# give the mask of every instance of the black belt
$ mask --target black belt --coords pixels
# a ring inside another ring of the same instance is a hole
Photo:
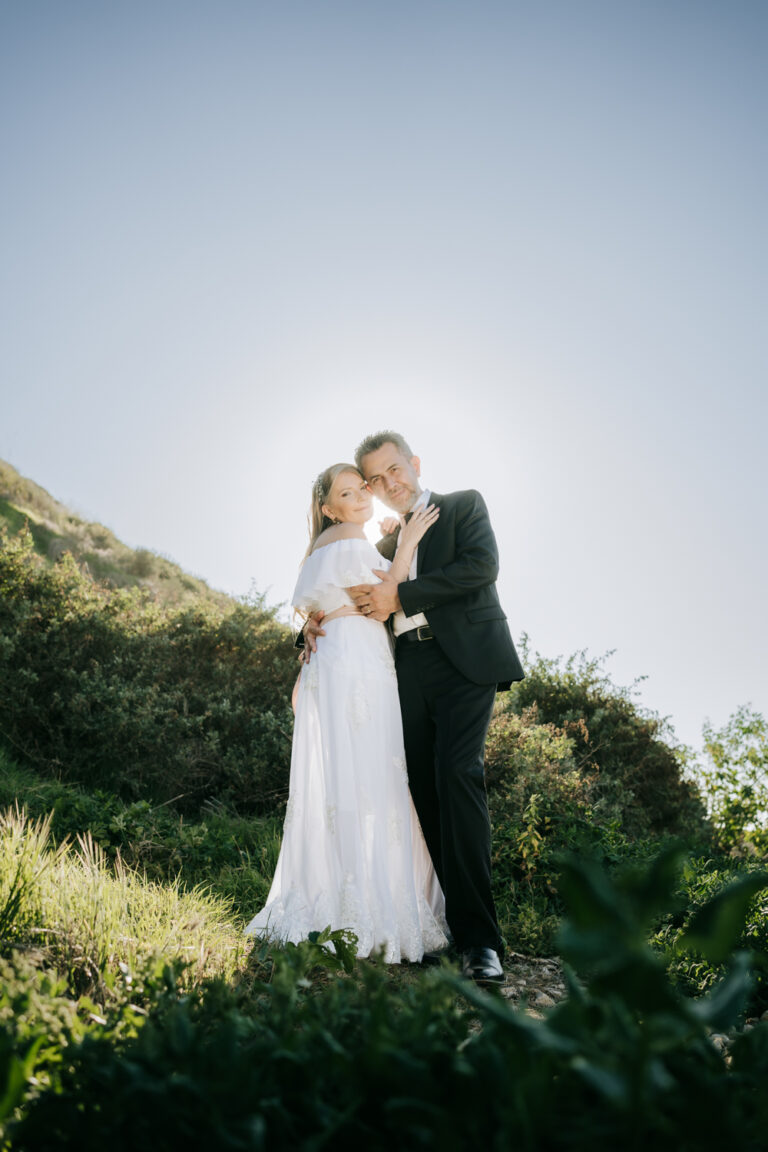
[[[396,636],[396,643],[415,642],[434,639],[434,633],[429,625],[422,625],[404,632]]]

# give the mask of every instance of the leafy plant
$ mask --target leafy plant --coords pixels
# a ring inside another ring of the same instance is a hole
[[[663,960],[646,943],[650,924],[677,906],[679,849],[670,849],[652,864],[613,878],[595,862],[565,862],[560,883],[570,909],[559,942],[569,966],[570,998],[539,1020],[476,988],[448,968],[428,973],[412,984],[392,985],[383,966],[364,962],[348,973],[331,945],[340,942],[334,934],[254,957],[262,978],[233,987],[215,979],[186,995],[161,998],[137,1033],[118,1044],[91,1034],[73,1042],[46,1088],[25,1107],[9,1130],[13,1149],[68,1148],[75,1130],[83,1152],[103,1148],[203,1149],[434,1148],[455,1152],[470,1146],[572,1149],[653,1147],[664,1152],[691,1152],[734,1145],[754,1151],[764,1145],[768,1028],[735,1033],[749,985],[749,959],[737,955],[725,980],[707,997],[689,1000],[666,979]],[[744,931],[744,891],[732,890],[698,919],[698,941],[722,956]],[[726,1059],[717,1040],[724,1029],[732,1030]]]
[[[139,800],[170,801],[191,812],[213,796],[247,811],[275,809],[286,796],[292,720],[288,699],[296,665],[288,631],[261,602],[230,602],[226,608],[200,602],[193,607],[163,608],[139,591],[110,591],[96,587],[67,555],[53,568],[42,567],[35,557],[29,533],[3,541],[0,552],[0,737],[8,749],[42,771]]]
[[[705,810],[694,784],[684,776],[688,750],[671,744],[664,722],[655,715],[640,709],[633,699],[632,690],[615,686],[604,671],[604,660],[579,653],[563,661],[529,656],[525,644],[526,678],[512,687],[504,707],[541,725],[550,725],[571,741],[571,752],[576,768],[586,776],[593,776],[592,790],[595,801],[601,798],[608,807],[620,810],[623,830],[633,838],[675,834],[690,840],[706,840]]]
[[[736,711],[721,730],[716,731],[707,723],[704,727],[704,742],[705,764],[699,768],[698,777],[707,802],[710,816],[721,848],[741,855],[768,856],[768,723],[763,716],[746,705]]]
[[[74,1000],[68,993],[68,979],[42,966],[41,955],[12,951],[7,959],[0,958],[0,1142],[3,1148],[10,1146],[3,1141],[4,1123],[20,1115],[29,1102],[56,1083],[69,1049],[89,1036],[108,1041],[112,1054],[136,1034],[147,1018],[149,1008],[158,1006],[169,996],[178,997],[178,979],[184,967],[178,962],[168,963],[150,956],[133,972],[123,963],[116,972],[107,973],[103,987],[105,994],[98,1003],[87,993]]]
[[[721,907],[738,914],[736,922],[741,926],[741,935],[736,943],[728,942],[728,948],[736,947],[755,956],[749,1007],[752,1014],[758,1016],[768,1008],[768,967],[765,959],[768,955],[768,894],[762,889],[760,878],[765,874],[758,863],[737,861],[730,858],[690,858],[684,863],[678,894],[678,909],[656,926],[652,939],[652,945],[664,955],[671,980],[688,995],[697,996],[713,988],[725,975],[726,951],[717,952],[700,944],[698,927],[700,915],[711,916]],[[731,891],[740,892],[744,910],[730,896]]]
[[[519,715],[514,709],[514,702],[502,701],[491,724],[487,752],[487,775],[489,782],[489,803],[493,826],[493,861],[494,892],[506,940],[517,950],[551,955],[563,905],[558,882],[562,852],[571,851],[601,862],[613,871],[627,862],[649,859],[670,839],[670,834],[638,837],[634,815],[635,798],[607,785],[596,766],[579,754],[579,741],[570,727],[559,727],[553,722],[541,723],[538,709],[531,707]]]

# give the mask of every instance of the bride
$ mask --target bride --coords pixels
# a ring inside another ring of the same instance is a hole
[[[419,509],[401,530],[398,549],[391,566],[366,539],[362,525],[372,517],[372,498],[356,466],[338,463],[325,470],[313,485],[309,545],[293,596],[293,607],[307,614],[323,609],[324,643],[302,669],[298,685],[288,801],[280,853],[266,906],[249,922],[244,932],[295,943],[326,927],[351,929],[358,939],[358,958],[382,952],[385,962],[419,961],[424,953],[447,946],[443,896],[428,853],[408,789],[399,700],[390,638],[386,625],[361,615],[345,590],[354,585],[378,582],[371,569],[389,570],[387,579],[406,580],[415,546],[440,513],[434,506]]]

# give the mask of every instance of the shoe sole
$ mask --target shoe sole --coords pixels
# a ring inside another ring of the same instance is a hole
[[[505,983],[505,979],[504,975],[496,976],[488,976],[486,977],[467,975],[466,978],[470,979],[477,985],[481,987],[503,987]]]

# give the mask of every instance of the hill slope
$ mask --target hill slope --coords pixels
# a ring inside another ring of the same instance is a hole
[[[146,549],[132,549],[123,543],[106,527],[98,523],[84,521],[33,481],[20,475],[12,465],[0,459],[0,530],[5,526],[10,533],[18,532],[28,523],[37,553],[51,565],[65,552],[70,552],[83,570],[97,583],[112,588],[139,586],[148,589],[159,602],[170,604],[182,604],[203,599],[223,606],[230,599],[226,594],[213,590],[201,579],[189,575],[170,559]]]

